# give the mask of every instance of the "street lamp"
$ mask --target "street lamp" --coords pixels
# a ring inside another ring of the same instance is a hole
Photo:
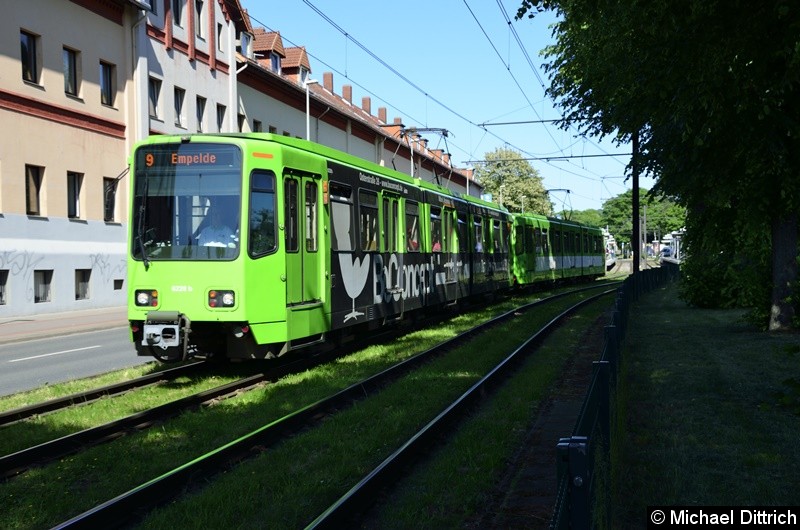
[[[310,141],[310,106],[309,89],[309,85],[320,83],[316,80],[310,79],[306,79],[304,84],[305,88],[306,104],[306,139]]]

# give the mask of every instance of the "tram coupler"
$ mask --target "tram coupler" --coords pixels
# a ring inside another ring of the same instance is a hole
[[[152,348],[159,348],[165,352],[173,348],[180,350],[179,358],[175,359],[168,355],[162,356],[171,360],[186,360],[188,356],[188,336],[191,324],[188,318],[177,311],[149,311],[143,326],[143,338],[141,344]],[[158,355],[156,357],[160,359],[163,357]]]

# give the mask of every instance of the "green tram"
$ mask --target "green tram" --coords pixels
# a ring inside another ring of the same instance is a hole
[[[129,319],[136,352],[167,362],[198,356],[218,356],[236,359],[271,358],[302,347],[372,329],[408,316],[411,312],[456,304],[462,299],[544,281],[601,276],[604,272],[601,230],[530,215],[513,215],[493,203],[452,192],[444,188],[312,142],[264,133],[152,136],[136,145],[132,157],[128,271]]]

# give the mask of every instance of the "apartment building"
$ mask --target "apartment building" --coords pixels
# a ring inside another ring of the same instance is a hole
[[[5,9],[0,22],[0,316],[117,305],[124,300],[125,260],[124,243],[127,194],[125,184],[126,154],[137,133],[129,125],[134,104],[129,80],[134,66],[132,52],[140,11],[135,2],[39,0],[32,2],[17,2]]]
[[[352,88],[347,85],[336,95],[331,73],[324,73],[321,81],[312,79],[308,55],[304,47],[284,47],[280,34],[253,27],[239,0],[40,0],[14,3],[0,21],[0,317],[125,305],[126,244],[128,189],[128,158],[134,143],[150,134],[262,131],[314,140],[463,193],[481,194],[470,173],[452,168],[447,152],[429,150],[422,136],[405,128],[398,117],[388,124],[385,107],[372,114],[370,98],[362,98],[360,107],[352,102]]]

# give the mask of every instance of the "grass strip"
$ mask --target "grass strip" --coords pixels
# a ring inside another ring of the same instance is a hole
[[[413,333],[391,343],[376,345],[338,361],[298,374],[199,411],[187,413],[166,424],[115,441],[63,459],[43,468],[33,470],[0,485],[0,516],[5,528],[46,528],[58,523],[175,467],[176,463],[189,461],[206,452],[262,425],[281,417],[308,403],[313,402],[469,328],[477,322],[517,306],[523,301],[515,297],[490,308],[467,314],[461,314],[434,328]],[[95,404],[76,408],[88,415]],[[113,399],[137,399],[134,392],[128,397],[123,396]]]
[[[799,505],[800,495],[793,485],[800,465],[800,420],[791,388],[798,381],[799,335],[761,332],[743,321],[744,311],[689,308],[677,297],[678,287],[676,283],[643,296],[632,308],[628,339],[623,354],[612,458],[613,503],[612,528],[646,528],[646,506],[659,505],[727,506]]]
[[[203,490],[153,514],[144,524],[144,528],[164,528],[176,525],[218,527],[233,525],[239,528],[296,528],[304,526],[446,406],[473,384],[535,329],[550,319],[555,310],[546,312],[530,312],[498,330],[483,335],[467,346],[454,351],[390,385],[384,392],[336,415],[318,428],[288,441],[230,472]],[[399,528],[441,525],[453,527],[465,517],[470,517],[496,479],[494,474],[515,450],[524,429],[511,427],[515,420],[495,418],[504,409],[513,408],[519,427],[532,421],[531,407],[536,405],[565,360],[563,347],[555,346],[549,354],[535,355],[537,367],[527,369],[526,377],[516,378],[518,387],[505,391],[509,400],[496,405],[493,411],[481,416],[482,423],[468,431],[457,445],[446,450],[459,456],[444,455],[446,473],[431,467],[427,478],[435,477],[434,483],[413,490],[435,489],[442,497],[426,505],[430,511],[421,522],[418,513],[406,513],[402,519],[389,514],[387,521]],[[443,522],[430,514],[448,515]],[[466,512],[463,508],[465,499],[472,499]],[[572,299],[560,305],[564,309],[576,300]]]

